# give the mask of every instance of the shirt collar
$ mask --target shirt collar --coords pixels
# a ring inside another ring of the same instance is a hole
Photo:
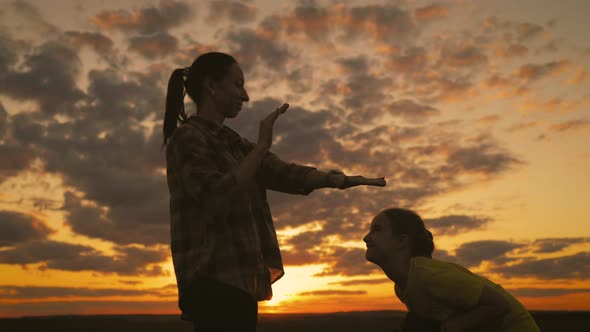
[[[224,125],[220,126],[216,123],[210,120],[200,117],[195,116],[197,115],[191,115],[186,121],[203,129],[210,133],[219,137],[224,137],[228,139],[233,142],[235,140],[240,139],[240,136],[234,131],[230,128]]]

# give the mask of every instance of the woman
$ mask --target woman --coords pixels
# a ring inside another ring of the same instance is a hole
[[[432,234],[426,229],[423,220],[415,213],[409,210],[395,208],[381,211],[372,221],[369,232],[363,239],[367,246],[366,259],[378,265],[395,284],[395,294],[406,305],[408,312],[402,331],[475,331],[529,332],[540,331],[534,320],[522,304],[499,285],[458,265],[433,259],[432,254],[434,247]]]
[[[226,118],[234,118],[240,113],[243,103],[249,101],[243,72],[235,59],[227,54],[213,52],[199,56],[190,67],[175,70],[170,77],[167,94],[164,124],[164,145],[166,149],[168,187],[170,192],[171,228],[171,247],[179,294],[179,306],[185,318],[194,322],[196,331],[255,331],[257,319],[257,301],[268,300],[272,295],[271,285],[284,274],[282,261],[266,195],[266,189],[294,194],[307,195],[317,188],[335,188],[344,189],[360,185],[385,186],[385,179],[368,179],[361,176],[348,176],[338,171],[322,172],[310,167],[284,162],[268,150],[272,145],[273,126],[278,117],[287,111],[288,105],[284,104],[261,121],[257,143],[251,143],[223,124]],[[197,114],[188,118],[185,113],[183,100],[185,93],[197,104]]]

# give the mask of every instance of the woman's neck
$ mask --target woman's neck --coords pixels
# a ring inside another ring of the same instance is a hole
[[[204,105],[199,105],[199,107],[197,107],[197,114],[196,116],[200,118],[205,119],[216,124],[220,127],[222,127],[224,122],[225,118],[220,112],[217,112],[214,105],[207,103],[202,104]]]
[[[394,258],[380,265],[381,268],[389,279],[391,280],[403,290],[407,286],[408,274],[410,266],[410,258],[408,257],[406,258],[400,258],[398,259]]]

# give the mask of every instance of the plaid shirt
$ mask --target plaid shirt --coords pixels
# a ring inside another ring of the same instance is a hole
[[[175,130],[169,141],[166,152],[167,166],[167,179],[170,195],[171,233],[171,248],[179,294],[179,306],[190,305],[191,299],[183,298],[195,277],[208,277],[246,291],[258,300],[269,300],[272,296],[271,284],[283,276],[284,272],[280,251],[266,196],[266,189],[295,194],[308,195],[313,189],[303,188],[306,174],[315,168],[282,162],[275,154],[268,152],[262,161],[253,180],[246,187],[238,187],[233,171],[255,146],[226,126],[221,127],[207,120],[192,116]]]

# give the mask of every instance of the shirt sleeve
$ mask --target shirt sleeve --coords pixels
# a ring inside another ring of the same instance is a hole
[[[262,162],[259,174],[257,175],[261,178],[267,189],[292,194],[309,195],[314,189],[305,187],[307,173],[317,168],[304,166],[293,163],[288,163],[283,161],[272,152],[268,152]]]
[[[276,154],[269,151],[263,159],[256,175],[259,180],[264,184],[265,188],[276,191],[292,194],[307,195],[315,189],[305,187],[307,173],[317,168],[282,161]],[[254,144],[242,137],[239,143],[248,154],[254,148]]]
[[[176,160],[178,173],[184,190],[190,197],[199,202],[207,201],[211,202],[218,198],[225,197],[228,192],[237,185],[236,179],[234,174],[229,170],[223,169],[216,160],[220,158],[215,151],[205,139],[201,133],[191,128],[187,128],[179,127],[175,133],[174,140],[174,156]]]
[[[453,307],[465,310],[473,307],[478,303],[483,288],[485,284],[478,276],[463,268],[457,265],[452,264],[444,265],[428,268],[420,268],[416,269],[419,275],[420,283],[432,297]]]

